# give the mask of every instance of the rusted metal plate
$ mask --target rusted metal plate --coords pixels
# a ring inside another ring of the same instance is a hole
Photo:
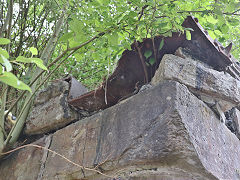
[[[109,107],[115,104],[120,100],[130,96],[139,88],[146,83],[145,73],[141,61],[135,42],[132,46],[132,50],[125,50],[122,55],[115,70],[111,76],[105,81],[102,84],[99,88],[86,94],[72,100],[69,100],[69,104],[81,109],[89,111],[95,111]],[[152,55],[147,59],[143,56],[145,62],[148,62],[150,58],[155,58],[156,62],[152,65],[146,66],[147,71],[148,83],[154,75],[164,54],[173,54],[176,50],[185,40],[185,35],[178,33],[173,33],[173,37],[167,37],[159,36],[152,39],[145,39],[142,43],[138,42],[138,47],[143,55],[147,51],[152,51]],[[159,52],[159,46],[162,40],[165,42],[161,50]],[[153,45],[153,40],[154,42],[154,48]]]
[[[130,96],[140,87],[150,81],[159,65],[164,54],[174,54],[179,47],[190,49],[191,55],[219,71],[226,71],[234,77],[240,80],[240,69],[236,61],[230,53],[232,44],[224,48],[217,40],[213,40],[200,24],[199,25],[198,19],[188,15],[182,26],[195,30],[191,32],[192,38],[190,41],[186,40],[185,34],[177,33],[173,33],[172,37],[157,36],[152,39],[144,39],[142,43],[138,42],[132,43],[132,50],[125,50],[122,55],[113,74],[109,76],[109,78],[103,82],[101,86],[97,89],[81,96],[72,96],[71,93],[76,92],[78,88],[73,88],[73,92],[70,91],[70,95],[73,99],[69,99],[69,104],[80,109],[91,111],[95,111],[109,107],[119,102],[120,100]],[[143,56],[146,51],[151,51],[152,55],[147,59]],[[149,59],[154,57],[155,61],[154,65],[149,65]],[[159,46],[162,41],[165,41],[163,46],[159,51]],[[142,62],[146,62],[146,66]]]
[[[226,67],[231,64],[231,62],[228,57],[222,49],[223,48],[222,46],[218,44],[218,42],[213,40],[209,35],[207,31],[203,29],[203,27],[199,24],[198,19],[191,16],[188,16],[185,21],[184,20],[183,26],[188,28],[192,28],[194,31],[190,32],[192,36],[191,41],[187,42],[186,40],[185,46],[190,49],[195,56],[200,56],[197,58],[202,61],[213,67],[215,69],[220,71],[225,70]]]
[[[223,71],[225,71],[232,75],[236,79],[240,80],[240,68],[237,63],[237,60],[232,56],[230,52],[232,47],[232,43],[230,43],[227,47],[223,47],[223,45],[215,39],[215,40],[212,39],[206,30],[202,27],[198,21],[198,19],[192,16],[188,16],[185,20],[183,24],[184,27],[192,28],[195,31],[191,32],[192,38],[190,42],[186,41],[185,46],[186,47],[190,48],[193,54],[199,56],[198,59],[206,63],[211,66],[216,70]]]
[[[84,86],[77,80],[73,77],[71,76],[69,76],[63,80],[67,81],[69,84],[69,89],[68,100],[71,100],[81,96],[82,95],[88,92],[88,89]]]

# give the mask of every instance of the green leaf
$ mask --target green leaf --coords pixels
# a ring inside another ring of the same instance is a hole
[[[234,11],[236,6],[235,2],[231,2],[226,6],[225,11],[226,12],[230,12]]]
[[[152,55],[152,51],[150,50],[146,50],[148,51],[145,51],[144,55],[146,58],[147,59]]]
[[[30,47],[29,51],[30,50],[32,54],[33,55],[37,55],[38,54],[38,50],[34,47]]]
[[[0,66],[0,74],[2,74],[3,70],[3,68],[1,64]]]
[[[160,43],[158,51],[159,49],[159,52],[162,48],[164,44],[164,38],[163,38]]]
[[[7,72],[13,71],[12,70],[12,66],[10,62],[1,54],[0,55],[1,59],[0,60],[2,60],[2,63],[5,67]]]
[[[76,40],[72,41],[73,40],[69,41],[69,47],[72,48],[80,45],[80,43],[79,42],[84,41],[82,40],[86,38],[81,38],[80,36],[78,36],[74,38],[77,38]],[[67,46],[63,46],[63,49],[66,50],[67,48]],[[81,36],[83,37],[85,36]],[[78,38],[78,41],[77,40]]]
[[[0,75],[0,81],[6,84],[15,88],[23,90],[28,90],[26,91],[32,92],[31,88],[27,85],[18,79],[15,75],[10,72],[4,72],[4,73]]]
[[[151,57],[149,60],[149,64],[151,65],[155,64],[156,61],[155,58]]]
[[[108,40],[111,45],[118,45],[118,33],[114,32],[110,35],[109,34]]]
[[[201,14],[202,18],[205,14],[206,16],[209,12],[209,10],[204,10]]]
[[[207,21],[210,23],[215,24],[219,21],[212,16],[207,16]]]
[[[69,32],[64,34],[63,35],[59,40],[60,42],[64,42],[73,37],[74,35],[74,33],[73,32]]]
[[[184,30],[195,31],[191,28],[184,28]]]
[[[96,52],[92,53],[92,55],[93,59],[99,59],[100,58],[99,53],[100,52]]]
[[[191,32],[188,30],[186,30],[186,38],[187,40],[191,40]]]
[[[6,38],[0,38],[0,45],[5,45],[10,43],[10,40]]]
[[[74,20],[70,22],[70,27],[73,31],[73,32],[77,33],[81,30],[82,32],[82,30],[84,27],[84,26],[83,22],[77,19],[74,19]]]
[[[34,63],[35,64],[40,68],[44,70],[47,70],[47,67],[44,65],[42,60],[38,58],[27,58],[22,56],[18,56],[16,60],[17,62],[30,63]]]
[[[129,15],[128,13],[128,17],[134,18],[135,17],[138,15],[137,12],[133,11],[130,11]]]
[[[47,68],[43,63],[43,61],[39,58],[28,58],[40,68],[44,70],[47,70]]]
[[[12,61],[12,63],[13,63],[20,66],[22,69],[26,69],[25,68],[24,64],[16,62],[17,61]]]
[[[16,59],[17,62],[30,63],[31,63],[33,62],[29,59],[31,58],[27,58],[22,56],[18,56]]]
[[[231,19],[228,21],[230,25],[234,26],[238,26],[239,24],[239,20],[237,19]]]
[[[149,66],[151,65],[147,62],[145,62],[147,66]]]
[[[85,42],[90,36],[85,32],[81,30],[79,30],[79,31],[74,33],[75,35],[74,36],[74,40],[75,41],[69,40],[69,44],[74,43],[74,41],[79,45],[81,42]]]
[[[217,30],[214,30],[214,33],[218,36],[222,36],[222,35],[221,31]]]
[[[172,32],[171,31],[167,31],[167,32],[163,34],[163,36],[168,37],[172,37]]]
[[[223,16],[223,13],[220,8],[215,8],[213,11],[214,13],[220,16]]]
[[[229,27],[225,24],[223,24],[220,30],[221,32],[225,34],[228,33],[229,29]]]
[[[218,26],[221,26],[226,23],[226,21],[223,15],[219,15],[217,16],[218,22]]]
[[[159,26],[161,29],[166,28],[168,27],[168,23],[166,22],[162,23],[159,23]]]
[[[8,60],[9,56],[8,52],[4,49],[0,48],[0,54],[1,54],[6,58],[7,58]]]
[[[208,32],[210,36],[212,39],[216,39],[216,37],[214,33],[214,31],[209,30]]]
[[[101,6],[102,4],[102,0],[97,0],[97,1]]]

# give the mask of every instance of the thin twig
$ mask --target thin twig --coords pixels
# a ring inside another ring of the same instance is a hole
[[[66,50],[59,56],[46,67],[49,68],[52,66],[62,58],[67,52],[72,50],[69,55],[67,55],[67,59],[70,56],[79,49],[84,46],[96,39],[104,35],[105,33],[104,32],[100,33],[89,40],[85,42],[80,45]],[[19,97],[17,99],[13,105],[11,105],[11,107],[7,110],[9,111],[5,114],[5,118],[8,114],[8,113],[12,111],[13,107],[17,105],[18,101],[22,98],[27,91],[23,91]],[[45,71],[43,69],[30,84],[29,86],[32,86],[36,81]]]
[[[194,11],[180,11],[176,13],[201,13],[205,12],[214,14],[214,11],[210,10],[205,11],[207,10],[201,11],[198,10]],[[232,13],[224,12],[221,14],[228,15],[233,15],[240,16],[240,14],[234,13],[235,12]]]
[[[41,149],[46,150],[62,158],[68,162],[82,169],[88,170],[89,171],[93,171],[102,175],[106,177],[112,178],[116,178],[115,177],[105,174],[100,171],[93,168],[91,168],[85,167],[74,162],[57,152],[45,147],[38,145],[32,144],[29,144],[21,146],[9,151],[2,153],[0,153],[0,155],[5,155],[16,151],[22,149],[26,147],[33,147]]]
[[[182,11],[176,12],[180,14],[185,13],[205,13],[205,12],[209,13],[214,14],[214,11],[208,10],[209,11],[204,10],[206,11],[195,10],[197,11]],[[232,13],[225,13],[223,12],[224,15],[229,15],[240,16],[240,14],[234,12]],[[160,18],[169,17],[164,15],[162,16],[155,16],[155,18]],[[237,12],[239,11],[238,9]]]
[[[155,46],[155,37],[150,38],[152,39],[153,48],[155,60],[156,63],[157,61],[157,50]],[[155,1],[155,5],[154,10],[152,15],[152,19],[153,19],[151,22],[151,27],[152,25],[155,20],[154,18],[156,10],[156,0]],[[152,35],[152,30],[151,32],[151,37]],[[152,78],[152,73],[151,76]]]
[[[138,22],[140,21],[144,13],[144,11],[148,6],[149,5],[145,5],[145,7],[144,5],[139,13],[140,14],[138,18]],[[138,27],[138,24],[137,24],[135,28],[137,31]]]
[[[106,157],[104,161],[97,164],[97,167],[96,165],[94,169],[96,169],[107,161],[108,161],[109,157],[113,154],[111,152],[107,157],[107,159]]]
[[[149,6],[147,5],[146,5],[142,7],[140,14],[138,18],[138,21],[140,21],[144,13],[144,10]]]
[[[157,61],[157,54],[158,52],[155,45],[155,37],[153,37],[152,40],[153,48],[155,60],[156,63]],[[156,69],[156,65],[154,70],[155,72]]]
[[[148,74],[146,65],[144,59],[142,55],[141,50],[138,45],[138,43],[139,42],[135,41],[135,45],[136,47],[141,61],[145,76],[145,83],[148,83]]]
[[[110,58],[109,56],[108,61],[108,74],[106,79],[105,88],[105,102],[106,106],[108,102],[107,101],[107,88],[108,84],[107,84],[109,76],[110,66],[110,61],[109,63]]]
[[[240,11],[240,9],[235,10],[232,14],[234,14],[239,11]]]

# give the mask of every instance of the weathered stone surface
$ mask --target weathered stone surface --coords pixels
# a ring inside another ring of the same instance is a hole
[[[61,80],[56,80],[52,82],[47,88],[42,90],[37,94],[34,102],[34,106],[35,106],[48,102],[49,100],[50,99],[60,95],[63,93],[68,91],[69,87],[69,83],[65,81]]]
[[[236,135],[240,140],[240,111],[236,108],[234,108],[233,111],[233,121],[235,122],[236,126]]]
[[[184,59],[180,57],[169,54],[165,54],[160,64],[159,68],[156,72],[152,80],[152,84],[157,84],[163,80],[175,80],[185,85],[191,89],[194,93],[200,96],[206,96],[202,99],[208,103],[208,101],[218,101],[221,107],[224,112],[239,104],[240,100],[240,82],[228,74],[211,69],[207,67],[201,63],[188,58]]]
[[[240,138],[240,111],[236,108],[234,108],[232,109],[226,113],[227,117],[226,115],[227,119],[226,124],[231,131],[238,137],[239,140]]]
[[[110,175],[116,175],[124,179],[236,179],[238,174],[236,170],[240,169],[240,163],[237,158],[240,151],[239,140],[218,120],[213,112],[203,103],[188,91],[186,87],[176,82],[164,82],[116,105],[91,117],[85,119],[56,132],[53,137],[51,148],[70,159],[79,164],[89,167],[99,164],[99,168]],[[84,170],[84,175],[81,169],[68,163],[62,159],[55,155],[50,155],[47,160],[43,179],[80,179],[85,175],[86,179],[108,179],[104,177]]]
[[[36,134],[43,134],[57,129],[63,127],[73,121],[79,118],[79,114],[70,108],[67,102],[69,85],[66,81],[57,81],[51,85],[47,89],[40,92],[36,99],[35,105],[26,122],[26,126],[24,130],[24,133],[29,135]]]
[[[54,133],[52,137],[52,141],[49,148],[59,153],[75,163],[92,168],[97,165],[99,170],[111,176],[118,177],[118,179],[167,180],[193,180],[238,179],[239,175],[240,165],[239,157],[240,151],[240,143],[236,136],[228,130],[224,124],[220,122],[209,107],[188,91],[187,87],[174,81],[165,81],[134,96],[121,102],[114,106],[99,113],[70,125]],[[41,164],[41,168],[37,174],[43,180],[49,180],[56,179],[61,180],[90,179],[114,179],[100,175],[95,172],[80,168],[72,164],[55,154],[49,153],[41,158],[48,157]],[[11,165],[1,164],[11,169],[15,163],[12,159]],[[13,170],[17,172],[21,171],[21,166],[16,168]],[[39,167],[33,170],[31,168],[31,164],[28,164],[30,171],[36,171]],[[12,180],[17,179],[16,177],[11,177]],[[4,171],[8,172],[5,167]]]
[[[34,147],[27,147],[23,149],[22,149],[11,154],[7,159],[3,160],[0,161],[0,180],[37,180],[40,170],[42,162],[42,158],[44,154],[44,150]],[[44,147],[48,142],[48,138],[47,136],[45,137],[40,139],[33,144],[35,144],[40,145]]]

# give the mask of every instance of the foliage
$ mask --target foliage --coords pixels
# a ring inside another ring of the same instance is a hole
[[[22,126],[27,116],[29,108],[27,104],[31,102],[34,93],[40,88],[37,84],[43,85],[49,79],[60,78],[68,74],[71,74],[92,90],[107,76],[112,72],[123,50],[127,48],[131,49],[131,44],[136,40],[141,41],[145,38],[151,38],[157,35],[171,36],[172,32],[180,31],[186,34],[187,39],[191,39],[191,29],[184,29],[181,25],[187,15],[193,15],[197,17],[199,21],[208,31],[212,38],[217,38],[225,47],[231,40],[234,45],[233,55],[237,58],[240,58],[239,46],[240,30],[239,26],[240,14],[240,3],[236,0],[216,0],[212,1],[206,0],[134,0],[123,1],[117,0],[56,0],[52,1],[46,0],[25,1],[9,0],[0,0],[0,49],[0,88],[1,106],[0,117],[3,116],[4,110],[8,109],[12,110],[15,115],[19,117]],[[152,52],[145,52],[144,56],[148,59],[148,65],[154,64],[156,60],[150,58]],[[10,137],[3,137],[0,129],[0,145],[4,140],[7,144]],[[18,89],[32,91],[33,95],[23,92],[19,91]],[[0,118],[0,126],[4,129],[4,118]],[[164,45],[161,41],[159,49]],[[7,85],[14,87],[10,89]]]
[[[208,30],[210,35],[214,38],[218,38],[220,42],[226,46],[231,40],[234,44],[233,54],[237,59],[240,55],[238,50],[239,44],[239,13],[239,1],[226,1],[209,1],[205,0],[201,1],[175,0],[170,1],[168,0],[156,1],[152,0],[148,1],[139,0],[123,1],[109,0],[105,1],[101,0],[95,1],[70,1],[70,2],[70,11],[65,31],[60,39],[59,49],[63,50],[69,47],[75,46],[87,40],[97,33],[102,32],[109,32],[98,40],[76,52],[73,57],[68,60],[59,70],[55,77],[70,73],[69,72],[90,88],[94,88],[96,84],[102,81],[103,77],[107,76],[108,72],[113,70],[113,68],[108,69],[108,64],[112,67],[117,61],[123,50],[127,48],[130,49],[130,45],[136,39],[140,41],[144,38],[149,38],[159,34],[169,36],[174,31],[184,31],[181,25],[187,15],[193,15],[199,18],[200,23]],[[190,32],[187,28],[186,32],[187,38],[191,39]]]
[[[18,79],[11,71],[13,70],[12,66],[14,66],[11,64],[16,64],[21,69],[25,69],[25,68],[24,64],[29,63],[33,63],[37,65],[40,68],[47,70],[41,59],[30,57],[32,58],[27,58],[22,56],[18,56],[16,59],[16,60],[11,61],[7,60],[9,59],[9,55],[7,51],[1,48],[0,49],[0,80],[1,82],[11,86],[18,89],[25,90],[32,92],[30,87],[23,82]],[[0,38],[0,45],[6,45],[10,43],[10,40],[9,40],[5,38]],[[32,54],[32,56],[35,55],[39,54],[38,53],[37,49],[33,47],[31,47],[30,50]]]

